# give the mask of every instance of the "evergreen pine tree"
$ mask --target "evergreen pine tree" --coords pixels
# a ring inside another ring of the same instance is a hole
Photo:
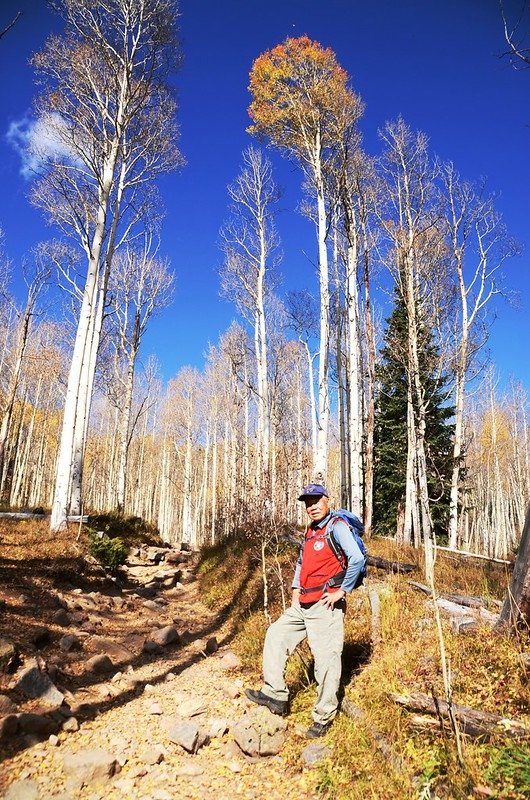
[[[407,453],[407,315],[402,299],[396,294],[396,303],[387,324],[384,345],[380,352],[381,361],[378,367],[379,390],[376,409],[374,483],[374,532],[384,535],[395,535],[398,517],[403,511],[405,503]],[[455,410],[446,404],[444,390],[447,383],[447,376],[440,378],[435,366],[440,362],[430,329],[425,325],[420,333],[419,349],[420,375],[428,402],[425,440],[426,444],[429,493],[434,530],[438,540],[442,540],[447,533],[452,463],[452,440],[454,425],[450,422]]]

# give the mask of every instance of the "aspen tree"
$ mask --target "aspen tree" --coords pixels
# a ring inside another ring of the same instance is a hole
[[[173,278],[166,263],[150,252],[150,240],[148,236],[143,249],[127,247],[116,255],[109,283],[109,291],[113,315],[111,336],[111,346],[114,351],[115,380],[119,386],[117,404],[120,416],[119,429],[119,456],[114,505],[120,513],[124,511],[128,453],[134,425],[131,428],[133,394],[136,363],[141,342],[151,317],[169,304],[172,297]]]
[[[227,188],[231,201],[231,219],[221,230],[225,259],[221,273],[222,289],[226,295],[235,299],[237,307],[253,328],[256,369],[256,385],[254,389],[257,406],[256,497],[260,497],[263,488],[267,494],[269,487],[270,404],[268,381],[267,364],[268,359],[265,302],[267,295],[274,286],[274,271],[279,259],[275,255],[279,242],[273,221],[274,207],[280,197],[273,180],[271,163],[260,151],[250,146],[243,154],[243,167],[235,182]]]
[[[318,265],[320,296],[317,439],[317,445],[313,457],[313,475],[325,481],[327,470],[327,444],[330,408],[328,377],[329,373],[329,336],[330,326],[328,253],[326,240],[329,226],[328,211],[326,207],[325,175],[337,146],[337,119],[357,112],[357,97],[349,90],[347,73],[340,67],[332,50],[326,49],[306,36],[287,38],[283,43],[260,55],[252,65],[249,88],[253,98],[248,110],[253,123],[249,129],[251,133],[268,138],[271,143],[299,163],[312,189],[316,203],[317,221]]]
[[[44,173],[34,186],[33,201],[45,209],[51,221],[80,244],[86,256],[87,268],[67,388],[51,523],[52,530],[63,527],[73,502],[79,504],[85,442],[91,394],[109,274],[115,249],[140,224],[153,203],[148,187],[155,176],[177,166],[181,160],[175,145],[174,102],[165,80],[175,49],[174,27],[176,8],[172,0],[54,0],[54,6],[65,20],[66,36],[50,36],[42,52],[32,58],[44,88],[36,103],[38,115],[57,145],[53,154],[40,152]]]
[[[509,240],[499,214],[495,211],[491,198],[483,197],[482,191],[461,180],[453,165],[448,163],[443,169],[443,187],[451,263],[456,285],[459,307],[454,324],[455,336],[455,427],[449,527],[449,547],[457,548],[459,534],[458,517],[461,495],[461,475],[464,464],[464,414],[466,386],[478,371],[477,358],[487,341],[486,311],[491,300],[501,291],[499,280],[500,269],[507,258],[515,254],[516,250],[515,244]]]
[[[391,243],[392,270],[405,312],[407,329],[405,363],[407,379],[407,435],[408,439],[407,482],[404,517],[404,540],[411,541],[411,533],[425,544],[426,574],[431,577],[434,566],[433,541],[433,525],[429,497],[426,434],[427,411],[429,400],[422,382],[419,347],[422,326],[427,322],[426,309],[438,313],[432,298],[434,288],[436,299],[440,296],[436,276],[432,271],[438,260],[437,253],[441,239],[436,226],[437,215],[434,188],[439,167],[429,159],[426,137],[422,133],[414,134],[401,118],[394,123],[388,123],[380,134],[387,148],[382,164],[388,207],[382,211],[386,233]],[[433,256],[432,260],[422,254],[429,251]]]
[[[344,297],[346,328],[345,332],[346,390],[342,411],[346,422],[341,448],[348,468],[343,481],[343,503],[352,508],[358,515],[363,516],[363,471],[362,454],[363,432],[363,399],[364,391],[362,369],[361,317],[361,302],[359,294],[359,269],[362,263],[363,243],[363,228],[361,224],[361,199],[359,191],[365,157],[361,150],[361,141],[357,126],[364,107],[359,97],[353,95],[356,99],[352,106],[344,109],[344,114],[336,114],[335,125],[336,150],[327,174],[328,192],[334,206],[335,224],[339,225],[345,242],[343,258],[345,268],[344,285]]]

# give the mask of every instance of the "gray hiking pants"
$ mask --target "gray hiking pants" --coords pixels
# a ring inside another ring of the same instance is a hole
[[[341,658],[344,640],[344,607],[330,609],[319,603],[307,608],[293,606],[287,609],[269,628],[266,635],[263,654],[263,693],[277,700],[288,701],[288,689],[285,683],[284,676],[287,658],[306,637],[314,658],[314,669],[317,686],[317,699],[313,712],[313,719],[317,722],[324,724],[331,721],[337,713],[338,701],[338,692],[341,674]]]

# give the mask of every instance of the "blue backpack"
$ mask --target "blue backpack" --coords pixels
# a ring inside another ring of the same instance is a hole
[[[364,563],[354,587],[357,588],[362,585],[367,574],[367,550],[362,537],[364,533],[364,527],[362,521],[351,511],[344,509],[339,509],[331,512],[332,520],[329,526],[329,545],[337,559],[343,564],[345,560],[343,551],[333,535],[333,519],[339,519],[346,523],[364,558]]]

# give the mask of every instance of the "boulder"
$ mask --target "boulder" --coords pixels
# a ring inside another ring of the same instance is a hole
[[[21,676],[17,682],[16,687],[27,696],[33,698],[37,698],[48,705],[57,706],[63,704],[64,696],[53,683],[47,673],[40,670],[38,666],[32,665],[21,674]]]
[[[14,714],[11,714],[6,716],[0,717],[0,741],[3,739],[8,740],[18,732],[19,728],[19,723],[18,716]]]
[[[59,725],[56,721],[47,716],[27,712],[18,715],[18,723],[20,732],[27,734],[35,735],[39,737],[47,737],[53,734],[57,733]]]
[[[235,741],[243,752],[252,757],[277,755],[281,750],[285,741],[285,732],[287,728],[287,722],[283,718],[272,714],[265,708],[260,707],[245,716],[236,723],[232,730]]]

